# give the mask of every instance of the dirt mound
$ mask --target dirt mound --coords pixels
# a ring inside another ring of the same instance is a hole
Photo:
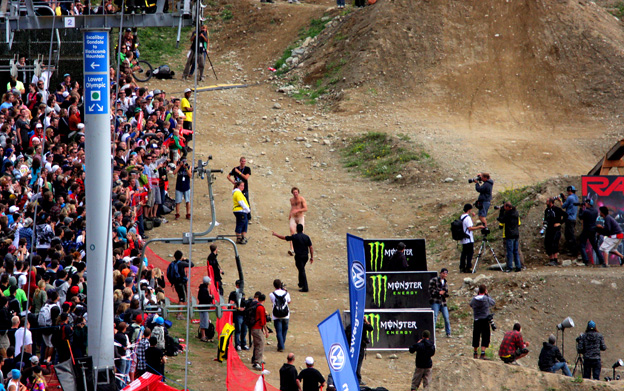
[[[369,89],[386,91],[396,96],[411,96],[442,111],[461,114],[474,121],[499,117],[510,118],[518,125],[538,123],[547,117],[552,123],[545,125],[554,127],[553,111],[561,118],[574,114],[579,109],[605,108],[615,111],[624,98],[624,54],[621,49],[624,39],[624,32],[620,21],[592,1],[481,1],[477,2],[388,0],[379,0],[376,5],[348,14],[339,28],[326,38],[307,62],[304,71],[307,85],[319,80],[325,84],[328,64],[341,63],[343,80],[336,84],[336,89],[364,86]]]

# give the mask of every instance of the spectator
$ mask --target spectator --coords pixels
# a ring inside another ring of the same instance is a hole
[[[176,209],[175,219],[178,220],[180,216],[179,211],[179,206],[184,200],[186,208],[186,219],[190,219],[190,208],[191,188],[190,190],[192,173],[191,168],[184,158],[177,162],[176,168],[172,174],[177,175],[175,195]]]
[[[294,353],[289,353],[287,357],[287,363],[283,364],[279,371],[280,379],[280,391],[299,391],[297,379],[298,373],[296,368],[294,364],[295,360],[295,356]]]
[[[153,336],[149,338],[149,342],[150,346],[145,352],[147,372],[162,376],[164,377],[165,372],[164,368],[167,358],[164,353],[163,349],[157,346],[157,338]]]
[[[314,366],[314,359],[311,357],[306,357],[305,364],[306,362],[306,368],[301,371],[297,377],[297,383],[300,389],[304,391],[316,391],[325,387],[325,379],[321,374]]]
[[[529,341],[524,341],[521,333],[521,327],[520,323],[515,323],[512,331],[506,332],[499,348],[499,356],[504,363],[514,363],[519,359],[525,357],[529,352],[528,348],[529,344]]]
[[[254,351],[253,349],[252,364],[253,368],[257,370],[262,370],[264,348],[266,343],[266,338],[268,338],[268,331],[266,318],[267,314],[264,304],[266,297],[263,293],[258,296],[258,304],[255,309],[255,321],[251,329]]]
[[[485,359],[485,351],[490,342],[490,338],[489,309],[495,305],[495,301],[489,296],[486,286],[482,284],[478,289],[478,294],[471,300],[470,305],[472,307],[474,315],[473,334],[472,345],[474,349],[474,358]],[[479,346],[481,346],[481,353],[479,357],[478,353]]]
[[[428,388],[432,377],[432,362],[431,358],[435,353],[435,345],[430,340],[430,330],[424,330],[422,334],[422,338],[415,344],[409,348],[410,353],[416,353],[415,363],[416,367],[412,379],[411,391],[417,390],[422,382],[424,390]]]
[[[214,301],[214,297],[210,294],[209,287],[211,282],[210,277],[204,275],[203,279],[203,283],[199,285],[199,290],[197,299],[199,305],[211,305]],[[200,338],[202,342],[212,342],[212,338],[207,337],[207,332],[209,328],[210,324],[209,312],[205,311],[206,312],[200,312],[200,328],[201,338]],[[208,309],[204,307],[203,310]]]
[[[229,294],[228,303],[235,305],[235,310],[233,314],[233,320],[235,328],[235,336],[234,334],[235,347],[237,351],[244,350],[250,350],[246,342],[247,330],[247,326],[244,320],[245,299],[244,294],[240,289],[241,281],[237,280],[235,284],[236,289]]]
[[[286,337],[288,331],[290,311],[289,309],[289,305],[291,301],[290,295],[282,283],[280,279],[275,279],[273,283],[275,290],[269,295],[273,306],[271,315],[275,329],[278,344],[277,345],[277,352],[283,352],[285,348]]]
[[[556,373],[558,370],[562,370],[565,376],[571,377],[572,375],[568,366],[559,349],[556,345],[556,337],[552,333],[549,337],[548,341],[543,343],[543,347],[539,356],[538,365],[541,371]]]

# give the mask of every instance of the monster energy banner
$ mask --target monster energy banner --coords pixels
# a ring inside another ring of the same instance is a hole
[[[364,240],[364,244],[366,260],[366,268],[367,272],[414,271],[427,271],[426,252],[424,239],[372,239],[368,240]],[[406,260],[405,266],[398,256],[394,257],[399,242],[403,242],[406,246],[404,253]]]
[[[402,309],[413,308],[430,308],[429,297],[429,281],[433,278],[437,276],[437,272],[386,272],[388,273],[371,274],[367,274],[366,295],[366,309],[387,309],[398,308]]]
[[[408,309],[409,310],[366,310],[364,318],[372,325],[373,330],[366,333],[366,337],[370,340],[367,350],[406,350],[420,339],[424,330],[429,330],[431,333],[431,339],[435,344],[435,330],[432,310],[428,310]],[[348,311],[344,311],[345,324],[349,319]]]

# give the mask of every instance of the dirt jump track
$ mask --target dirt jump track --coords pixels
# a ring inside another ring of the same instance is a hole
[[[599,3],[567,0],[378,0],[375,5],[342,13],[331,0],[317,0],[295,5],[282,0],[270,5],[248,0],[222,0],[210,8],[215,16],[227,5],[234,17],[226,22],[216,17],[211,21],[211,55],[221,82],[250,84],[250,88],[198,94],[197,159],[213,155],[212,167],[229,171],[244,154],[253,172],[250,181],[253,216],[249,245],[239,247],[245,270],[246,291],[271,292],[273,278],[282,278],[290,288],[296,286],[296,271],[283,243],[271,236],[271,231],[286,234],[290,187],[298,185],[310,206],[305,223],[319,257],[308,267],[311,290],[307,295],[291,289],[293,311],[286,347],[296,354],[298,368],[307,354],[316,357],[319,370],[328,373],[316,325],[334,310],[348,307],[345,232],[369,238],[425,237],[430,270],[450,267],[453,339],[440,338],[434,362],[434,390],[591,390],[624,388],[624,383],[572,382],[569,378],[537,371],[537,359],[541,345],[564,317],[572,315],[578,327],[566,332],[566,358],[574,365],[574,340],[590,318],[596,321],[609,349],[603,354],[603,376],[611,374],[611,364],[624,355],[620,292],[624,283],[621,268],[601,270],[577,267],[547,268],[537,231],[544,198],[562,192],[568,184],[580,185],[578,176],[587,173],[614,142],[622,138],[620,109],[624,102],[624,25]],[[492,172],[496,192],[553,178],[535,199],[526,225],[521,228],[521,249],[532,260],[526,272],[506,274],[480,269],[498,302],[496,313],[499,330],[493,336],[493,350],[498,349],[503,333],[519,320],[532,351],[519,367],[473,360],[470,345],[472,326],[469,289],[458,272],[458,251],[450,239],[446,221],[477,195],[465,180],[482,170]],[[374,183],[345,169],[339,153],[348,138],[369,131],[405,136],[433,157],[431,166],[405,168],[403,178]],[[363,367],[363,378],[370,386],[383,386],[392,391],[409,391],[414,356],[401,352],[396,359],[369,353]],[[310,21],[325,16],[341,18],[319,36],[304,62],[277,79],[268,70]],[[216,350],[192,339],[190,343],[193,363],[191,389],[225,390],[225,367],[211,362]],[[214,182],[218,222],[215,234],[233,234],[231,187],[224,174]],[[275,91],[284,85],[319,85],[328,87],[328,97],[315,107]],[[277,353],[273,334],[265,352],[269,383],[277,385],[285,353]],[[211,217],[204,183],[196,182],[194,222],[203,228]],[[231,249],[222,244],[218,250],[228,294],[237,275]],[[173,221],[151,232],[150,237],[176,235],[188,231],[188,221]],[[189,84],[176,80],[148,83],[150,87],[180,92]],[[208,249],[196,245],[191,256],[202,274]],[[159,244],[151,248],[169,262],[175,246]],[[176,357],[167,366],[179,381],[184,358]],[[326,74],[334,64],[342,64],[332,84]],[[243,363],[249,364],[250,352],[240,352]]]

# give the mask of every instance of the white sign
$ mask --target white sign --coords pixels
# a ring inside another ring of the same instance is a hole
[[[75,21],[75,17],[65,17],[64,20],[64,24],[65,28],[75,28],[76,26]]]

